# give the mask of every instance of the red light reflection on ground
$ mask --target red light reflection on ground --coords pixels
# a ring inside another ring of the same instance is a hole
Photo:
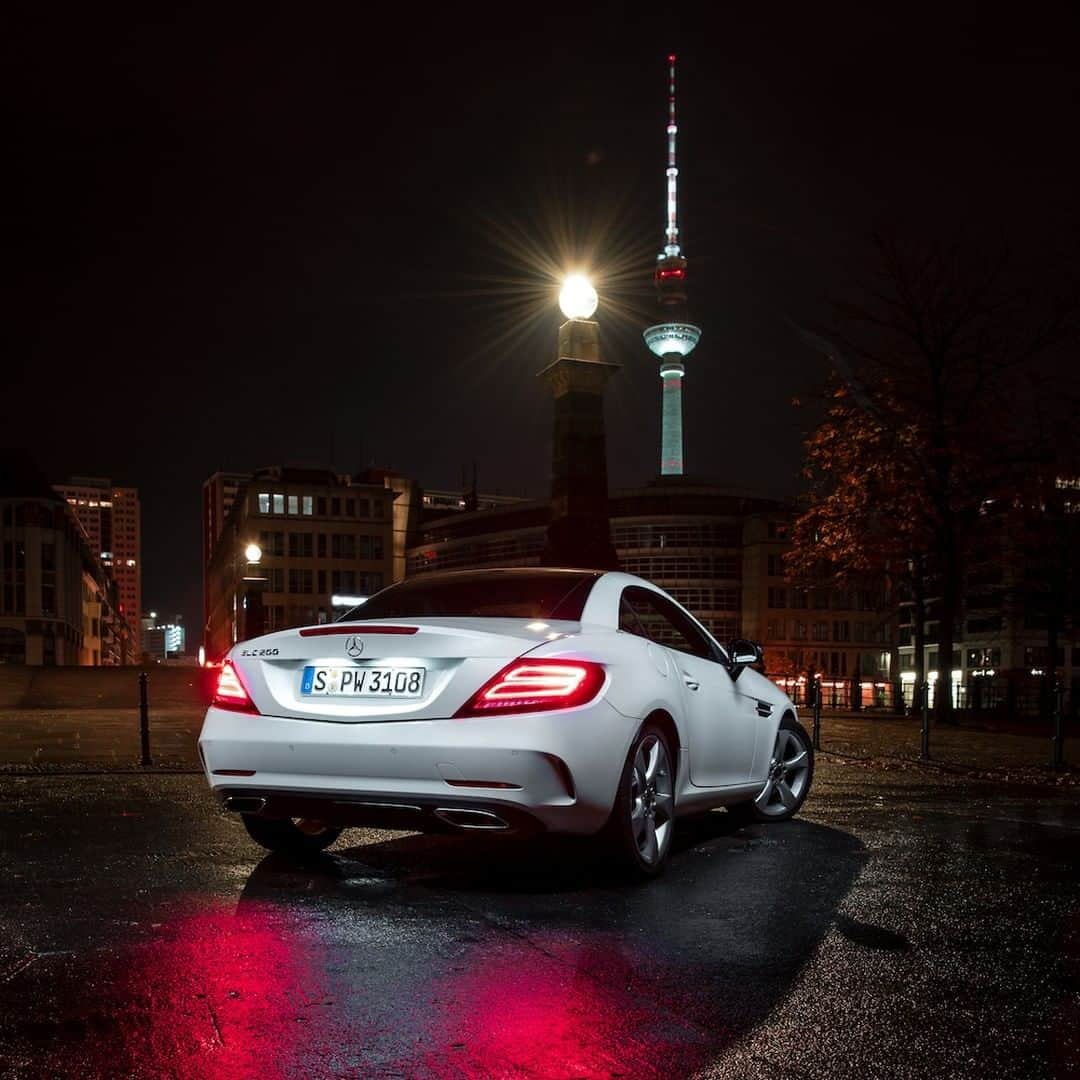
[[[375,915],[371,962],[343,963],[337,948],[328,946],[322,919],[249,899],[237,911],[221,905],[169,919],[148,938],[81,956],[50,988],[64,1007],[56,1018],[25,1029],[33,1044],[23,1061],[43,1076],[118,1076],[180,1080],[283,1080],[295,1077],[526,1077],[544,1080],[622,1076],[640,1078],[689,1075],[717,1050],[719,1029],[694,1025],[679,1009],[679,987],[693,972],[671,972],[643,941],[593,929],[577,934],[555,930],[525,939],[496,931],[459,954],[434,947],[421,967],[393,964],[397,941],[385,938]],[[361,925],[371,914],[359,911]]]
[[[425,1066],[436,1076],[609,1077],[616,1075],[639,1077],[686,1075],[706,1060],[708,1047],[703,1034],[656,1005],[655,987],[640,984],[642,964],[632,966],[622,954],[626,941],[593,933],[587,943],[563,942],[554,937],[548,942],[514,943],[497,950],[487,946],[468,957],[461,977],[441,985],[438,996],[445,1001],[446,1023],[435,1035],[437,1059],[429,1058]]]
[[[307,964],[295,930],[274,907],[249,904],[235,915],[231,909],[197,913],[166,924],[159,939],[130,946],[125,952],[125,965],[107,991],[124,1001],[102,1063],[123,1074],[185,1078],[225,1078],[256,1077],[267,1080],[293,1075],[288,1064],[303,1055],[311,1013],[327,1002]]]

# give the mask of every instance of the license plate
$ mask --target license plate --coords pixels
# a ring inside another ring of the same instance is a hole
[[[423,694],[425,668],[391,666],[379,667],[338,667],[306,666],[303,671],[300,691],[303,696],[320,696],[378,698],[418,698]]]

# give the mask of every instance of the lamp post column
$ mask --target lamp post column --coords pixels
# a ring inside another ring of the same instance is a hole
[[[557,359],[540,373],[548,382],[554,397],[554,415],[551,488],[551,514],[547,541],[541,560],[544,565],[615,569],[619,563],[610,536],[603,399],[604,386],[621,365],[602,358],[598,324],[589,318],[596,306],[596,294],[587,283],[581,283],[582,295],[568,298],[566,288],[559,300],[567,319],[559,329]]]
[[[245,549],[246,571],[241,583],[243,587],[242,606],[242,639],[247,640],[261,636],[264,632],[263,588],[266,580],[261,573],[261,549],[256,543],[249,543]]]

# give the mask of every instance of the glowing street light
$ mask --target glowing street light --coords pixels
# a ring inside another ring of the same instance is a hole
[[[568,276],[565,280],[559,295],[558,302],[563,314],[569,319],[589,319],[597,309],[598,297],[595,288],[584,274],[576,273]]]
[[[245,549],[245,558],[250,563],[256,563],[260,562],[262,553],[261,549],[258,544],[252,542],[247,545]]]

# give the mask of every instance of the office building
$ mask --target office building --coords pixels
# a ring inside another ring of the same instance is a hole
[[[237,494],[225,518],[206,569],[205,649],[208,659],[217,660],[248,633],[255,621],[245,619],[245,612],[259,610],[258,625],[264,632],[329,621],[343,612],[355,597],[367,596],[395,580],[395,535],[399,535],[402,568],[411,487],[405,479],[383,472],[342,476],[325,469],[273,467],[256,471]],[[247,556],[251,544],[257,545],[259,558],[253,563]],[[396,502],[400,497],[407,504],[399,522]]]
[[[141,651],[156,660],[169,660],[183,655],[185,651],[185,633],[181,615],[175,615],[168,619],[151,610],[141,618]]]
[[[227,517],[237,496],[244,488],[251,477],[250,473],[220,470],[212,475],[203,483],[201,520],[203,583],[203,602],[204,614],[210,607],[209,582],[206,571]]]
[[[1044,478],[1041,491],[1036,480],[1025,476],[1020,491],[1030,482],[1029,495],[985,501],[973,543],[965,555],[963,609],[957,623],[950,675],[954,707],[983,710],[1000,709],[1010,714],[1048,714],[1053,704],[1046,699],[1054,679],[1067,690],[1067,708],[1074,716],[1080,706],[1080,590],[1075,563],[1080,537],[1080,477]],[[932,578],[926,582],[927,599],[923,629],[924,673],[931,687],[930,698],[932,705],[938,693],[939,609]],[[902,604],[899,631],[899,670],[905,701],[913,702],[917,677],[914,604]]]
[[[133,662],[136,652],[128,621],[119,612],[118,588],[90,548],[83,528],[64,499],[52,488],[26,455],[12,455],[0,464],[0,662],[36,666],[97,666]]]
[[[74,476],[64,483],[54,485],[54,489],[64,498],[84,531],[92,552],[116,583],[121,611],[128,623],[132,639],[138,642],[141,605],[141,512],[137,489],[114,485],[110,479]]]

